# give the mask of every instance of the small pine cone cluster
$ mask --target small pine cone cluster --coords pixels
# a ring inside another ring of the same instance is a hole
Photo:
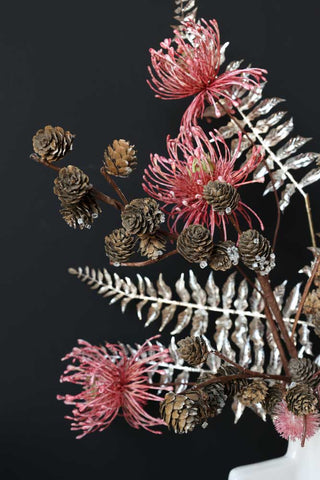
[[[225,384],[218,382],[213,382],[208,385],[203,387],[202,389],[208,396],[208,400],[207,400],[209,408],[209,416],[214,417],[219,414],[220,414],[225,405],[227,399],[227,395],[225,393]],[[216,378],[216,376],[206,372],[201,375],[198,379],[198,383],[203,383],[212,378]]]
[[[316,315],[319,311],[320,313],[320,290],[318,289],[312,291],[307,295],[303,308],[303,313],[306,315],[312,315],[310,316]]]
[[[176,246],[179,254],[185,258],[188,262],[192,263],[196,263],[207,262],[211,256],[212,252],[214,246],[212,238],[209,230],[201,225],[190,225],[182,231],[182,232],[178,237]]]
[[[68,131],[64,131],[64,129],[58,126],[54,127],[47,125],[42,129],[38,130],[33,137],[33,148],[35,153],[43,160],[49,163],[55,162],[59,160],[65,156],[72,149],[73,143],[75,136]]]
[[[241,260],[250,269],[258,272],[262,275],[267,275],[275,265],[275,256],[273,252],[269,241],[256,230],[251,229],[241,233],[238,246]]]
[[[101,211],[101,209],[97,203],[95,197],[89,193],[83,197],[78,204],[74,205],[68,205],[62,208],[60,211],[61,214],[66,223],[72,228],[76,229],[78,226],[82,230],[85,228],[89,229],[94,221],[98,216]]]
[[[142,235],[139,237],[140,241],[139,250],[141,255],[146,257],[150,259],[156,259],[163,254],[166,249],[167,237],[157,230],[153,235],[147,234]]]
[[[104,156],[104,160],[105,162],[104,167],[106,172],[110,175],[121,177],[128,177],[132,172],[135,168],[137,164],[137,160],[135,146],[130,144],[129,142],[123,139],[114,140],[112,146],[110,144],[105,151]]]
[[[148,197],[146,198],[133,199],[128,205],[126,205],[121,214],[122,224],[126,231],[130,234],[138,235],[153,234],[158,229],[160,224],[164,222],[164,215],[159,208],[159,204],[153,199]]]
[[[70,165],[62,168],[59,171],[58,177],[54,181],[54,187],[53,191],[58,197],[62,205],[74,205],[80,202],[81,200],[88,192],[92,187],[89,181],[89,178],[82,170],[75,166]]]
[[[233,265],[237,265],[239,261],[239,253],[238,249],[232,241],[221,241],[214,246],[210,260],[209,264],[212,269],[216,271],[225,271],[230,269]]]
[[[215,181],[210,181],[204,186],[203,191],[203,197],[207,202],[214,210],[220,214],[230,214],[236,209],[238,205],[240,200],[240,196],[236,188],[230,184],[225,182],[221,182],[217,180]]]
[[[289,362],[289,370],[292,380],[296,383],[307,384],[311,386],[311,387],[315,387],[320,381],[320,376],[313,377],[320,369],[311,359],[307,358],[292,358]]]
[[[191,366],[197,366],[205,362],[207,358],[209,353],[208,349],[207,344],[203,337],[199,336],[193,336],[191,337],[187,337],[181,340],[177,343],[178,347],[178,355],[184,360]]]
[[[129,234],[124,228],[120,228],[115,230],[105,237],[105,251],[110,260],[116,264],[120,264],[127,261],[131,256],[134,252],[135,245],[136,241],[134,237]]]
[[[266,412],[272,417],[275,413],[277,405],[283,400],[284,394],[284,390],[283,386],[279,383],[275,383],[275,384],[269,387],[265,398],[262,403],[262,405]]]
[[[230,381],[225,383],[224,387],[225,393],[228,397],[232,397],[239,393],[239,392],[249,384],[248,380],[244,378],[240,378],[238,379],[234,379]],[[217,376],[224,376],[239,375],[240,371],[236,367],[229,365],[221,365],[218,370],[217,372]]]
[[[268,392],[268,387],[266,383],[262,380],[253,380],[245,387],[238,393],[238,398],[241,403],[246,406],[251,406],[258,403],[262,403],[265,399]]]
[[[317,412],[318,399],[314,393],[312,388],[308,385],[304,384],[296,384],[287,391],[286,397],[286,401],[288,409],[295,415],[300,416],[311,414]]]
[[[160,405],[160,415],[170,429],[179,434],[187,433],[193,431],[196,426],[204,422],[208,418],[209,410],[207,403],[207,395],[203,392],[199,390],[192,391],[186,391],[180,395],[173,392],[168,392]]]

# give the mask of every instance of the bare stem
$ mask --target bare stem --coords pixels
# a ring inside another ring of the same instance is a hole
[[[177,254],[177,250],[173,250],[169,252],[163,255],[162,255],[155,259],[150,259],[145,261],[139,262],[135,262],[121,263],[120,266],[125,267],[142,267],[151,265],[159,262],[166,259],[167,258],[176,254]],[[111,265],[114,265],[114,262],[110,262]]]
[[[281,359],[284,370],[287,376],[290,376],[290,373],[287,358],[281,342],[281,339],[278,332],[276,324],[270,311],[268,306],[266,304],[265,309],[265,314],[267,318],[268,324],[280,354]]]
[[[291,379],[290,377],[279,375],[264,374],[259,372],[252,371],[248,371],[248,373],[242,373],[233,375],[221,376],[213,376],[207,380],[201,383],[199,383],[193,388],[201,389],[211,384],[216,383],[228,383],[234,380],[243,379],[249,379],[260,378],[268,380],[275,380],[290,383]]]
[[[319,268],[320,264],[320,255],[319,255],[314,265],[310,276],[305,286],[302,297],[301,298],[298,309],[296,313],[294,322],[292,327],[291,338],[292,340],[301,314],[307,296],[309,292],[315,276]]]
[[[105,168],[106,167],[101,167],[100,172],[102,175],[104,177],[114,190],[120,199],[123,204],[125,205],[129,203],[126,197],[121,190],[117,184],[113,179],[107,172]]]

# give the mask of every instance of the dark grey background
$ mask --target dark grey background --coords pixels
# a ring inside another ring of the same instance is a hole
[[[284,453],[286,445],[274,432],[271,423],[264,423],[248,411],[237,426],[233,426],[233,415],[228,409],[203,432],[201,428],[188,436],[175,436],[166,432],[161,437],[133,430],[121,419],[117,419],[108,431],[76,441],[64,416],[69,410],[55,400],[56,394],[68,390],[58,382],[63,366],[59,359],[74,346],[79,337],[95,343],[109,341],[140,342],[157,331],[155,325],[146,330],[136,317],[133,304],[123,317],[117,305],[111,306],[66,273],[68,266],[87,265],[101,267],[107,266],[102,237],[120,224],[117,213],[106,209],[91,231],[73,232],[59,217],[57,200],[51,191],[54,173],[30,161],[32,134],[46,124],[59,125],[77,134],[74,151],[67,161],[83,168],[98,188],[108,191],[108,187],[98,173],[104,148],[115,138],[129,138],[139,149],[139,166],[134,178],[120,182],[129,197],[142,195],[141,176],[151,152],[165,153],[165,137],[169,132],[174,136],[187,101],[166,102],[155,99],[145,82],[149,46],[157,47],[160,41],[171,33],[172,0],[129,0],[101,2],[94,0],[85,4],[80,2],[13,2],[2,5],[0,22],[1,94],[1,162],[2,206],[1,210],[2,270],[1,369],[0,478],[6,480],[44,479],[127,478],[137,475],[140,479],[207,476],[223,480],[231,468],[239,464],[264,460]],[[219,20],[223,42],[229,39],[228,59],[243,58],[269,70],[268,94],[287,98],[299,134],[316,138],[310,148],[319,150],[319,25],[320,6],[315,0],[302,2],[250,0],[219,2],[200,0],[200,16]],[[290,276],[292,284],[299,279],[297,271],[310,257],[304,247],[310,243],[301,199],[296,195],[283,220],[278,248],[278,267],[273,276],[275,284]],[[256,195],[262,190],[253,187],[245,192],[251,203],[263,216],[269,235],[274,230],[275,214],[273,197],[263,199]],[[181,258],[142,272],[154,278],[161,269],[170,283],[189,267]],[[317,187],[312,187],[316,228],[319,232],[319,214]],[[206,278],[207,272],[197,272],[200,278]]]

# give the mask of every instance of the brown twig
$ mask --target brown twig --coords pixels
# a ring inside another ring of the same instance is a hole
[[[129,203],[126,197],[121,190],[117,184],[113,179],[107,172],[105,168],[106,167],[101,167],[100,172],[101,174],[111,186],[114,190],[120,199],[123,204],[125,205]]]
[[[240,236],[242,232],[240,228],[239,224],[235,218],[234,219],[233,215],[231,215],[228,217],[233,226],[237,232],[239,236]]]
[[[145,261],[139,262],[135,262],[121,263],[120,266],[125,267],[142,267],[151,265],[159,262],[166,259],[167,258],[176,254],[177,254],[177,250],[173,250],[169,252],[163,255],[162,255],[155,259],[150,259]],[[111,266],[112,265],[116,264],[114,262],[110,262]]]
[[[267,318],[268,324],[280,354],[281,359],[284,370],[287,376],[290,376],[290,373],[287,358],[281,342],[281,339],[278,332],[276,324],[270,311],[267,305],[265,307],[265,314]]]
[[[291,383],[291,378],[286,376],[278,375],[264,374],[259,372],[251,371],[247,371],[250,373],[244,373],[232,375],[222,376],[213,376],[209,379],[203,382],[197,384],[196,388],[203,388],[213,383],[227,383],[231,381],[239,379],[262,378],[268,380],[273,380],[282,381],[287,383]]]
[[[305,445],[306,436],[307,432],[307,418],[305,414],[303,417],[303,433],[301,441],[301,447],[303,448]]]
[[[314,265],[310,276],[305,286],[302,297],[301,298],[298,309],[296,313],[295,318],[292,329],[291,335],[291,339],[293,338],[299,319],[305,302],[315,276],[319,268],[320,264],[320,255],[319,255]]]
[[[268,276],[263,276],[257,272],[257,277],[259,281],[261,287],[264,293],[264,298],[267,304],[274,316],[277,324],[281,333],[289,354],[293,358],[297,358],[298,354],[295,345],[290,337],[283,319],[282,315],[275,297],[270,285]]]

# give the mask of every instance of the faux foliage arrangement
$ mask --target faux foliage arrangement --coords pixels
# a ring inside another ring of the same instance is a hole
[[[106,149],[101,173],[115,193],[116,199],[97,190],[84,171],[73,165],[57,166],[73,148],[74,135],[60,127],[45,126],[33,136],[33,160],[57,172],[53,189],[61,204],[60,215],[71,228],[91,228],[103,206],[111,206],[119,211],[119,225],[105,236],[104,247],[111,267],[124,266],[139,269],[180,254],[189,264],[209,270],[207,282],[202,286],[191,268],[187,279],[182,272],[173,287],[168,286],[162,273],[155,284],[138,270],[137,281],[128,276],[121,278],[114,270],[85,268],[69,269],[71,273],[112,303],[119,302],[123,314],[129,303],[135,303],[138,315],[147,325],[156,322],[160,332],[169,327],[173,339],[169,346],[162,343],[159,336],[148,339],[143,345],[106,344],[98,347],[82,341],[64,359],[70,361],[60,381],[79,384],[79,393],[57,397],[73,407],[69,417],[73,430],[79,431],[78,439],[90,432],[105,430],[119,413],[134,427],[160,433],[159,427],[166,426],[175,433],[188,433],[198,426],[204,427],[230,403],[237,422],[246,408],[250,408],[264,419],[270,415],[279,434],[287,439],[298,439],[303,443],[320,429],[320,358],[312,354],[312,336],[320,335],[320,258],[313,226],[310,203],[306,187],[320,178],[320,153],[297,153],[310,139],[293,134],[293,120],[277,107],[284,101],[279,98],[262,98],[267,72],[259,68],[241,68],[241,61],[232,61],[223,69],[227,44],[221,45],[217,21],[197,19],[196,0],[175,0],[175,25],[172,39],[165,39],[158,50],[150,49],[149,84],[159,98],[167,100],[190,97],[190,103],[183,116],[178,137],[167,139],[168,157],[153,154],[143,176],[144,197],[128,200],[115,181],[116,177],[130,177],[138,163],[137,150],[128,140],[116,139]],[[300,283],[287,293],[286,282],[274,287],[269,277],[276,264],[276,245],[281,217],[295,191],[302,196],[307,214],[314,260],[300,270],[307,276],[303,291]],[[242,200],[242,191],[253,183],[261,183],[261,194],[273,193],[277,207],[277,220],[273,239],[263,236],[263,218]],[[159,417],[154,417],[148,413],[148,401],[160,402]],[[215,278],[215,271],[229,271],[227,279],[220,285]],[[213,339],[206,336],[209,321],[216,323]],[[145,258],[138,262],[130,257],[138,253]],[[182,334],[186,336],[176,341],[175,336]],[[217,118],[220,126],[214,129]]]

